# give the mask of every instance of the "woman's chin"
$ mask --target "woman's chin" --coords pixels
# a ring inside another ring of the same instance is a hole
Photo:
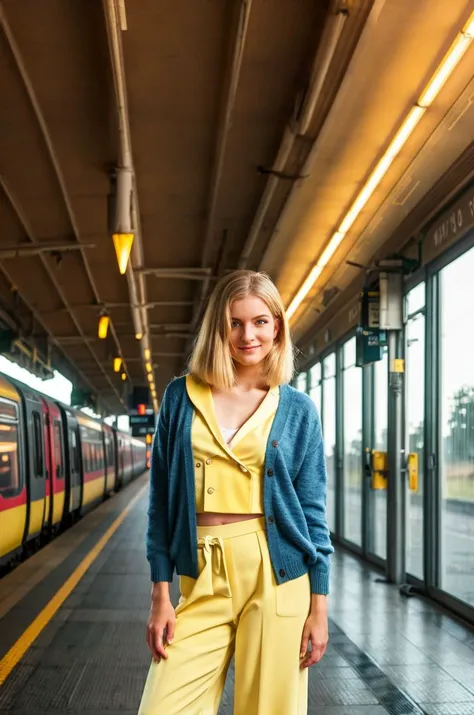
[[[250,367],[259,365],[262,361],[262,357],[258,355],[238,355],[234,357],[234,361],[239,365],[243,367]]]

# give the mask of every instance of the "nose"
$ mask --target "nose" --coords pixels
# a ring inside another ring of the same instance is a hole
[[[242,339],[246,342],[251,343],[255,336],[255,331],[254,327],[252,323],[247,323],[249,324],[244,324],[242,328]]]

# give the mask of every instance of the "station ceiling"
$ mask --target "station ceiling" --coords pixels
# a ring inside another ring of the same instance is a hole
[[[470,0],[198,0],[0,0],[0,83],[3,95],[0,111],[0,316],[19,331],[26,344],[41,351],[50,350],[53,362],[78,385],[97,393],[105,410],[122,411],[128,386],[147,384],[148,349],[158,400],[169,378],[182,372],[207,295],[220,275],[239,266],[269,271],[289,305],[405,117],[474,9]],[[337,303],[361,273],[348,259],[365,266],[388,245],[405,243],[447,195],[453,195],[471,179],[474,168],[473,74],[474,48],[470,46],[291,319],[297,340],[315,328],[328,306],[328,294]],[[117,170],[125,165],[133,169],[135,240],[127,276],[119,274],[112,240],[108,208]],[[107,340],[98,339],[97,326],[101,312],[111,316]],[[113,357],[123,357],[127,381],[113,371]]]

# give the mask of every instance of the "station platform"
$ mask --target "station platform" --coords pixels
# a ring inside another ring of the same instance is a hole
[[[82,519],[81,521],[0,581],[0,715],[101,715],[136,715],[150,659],[144,635],[150,596],[149,572],[144,551],[147,496],[147,474]],[[337,549],[333,561],[332,593],[330,597],[330,641],[324,661],[310,669],[310,715],[474,715],[474,634],[438,608],[423,600],[402,598],[395,587],[378,582],[379,575],[351,555]],[[231,668],[219,715],[232,714],[233,681]],[[177,587],[173,584],[173,597],[177,599]]]

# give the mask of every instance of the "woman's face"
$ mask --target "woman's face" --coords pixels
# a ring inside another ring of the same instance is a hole
[[[258,365],[269,354],[279,330],[279,320],[274,318],[266,303],[261,298],[251,295],[239,300],[234,301],[230,306],[231,322],[230,344],[232,358],[242,366],[248,367]]]

